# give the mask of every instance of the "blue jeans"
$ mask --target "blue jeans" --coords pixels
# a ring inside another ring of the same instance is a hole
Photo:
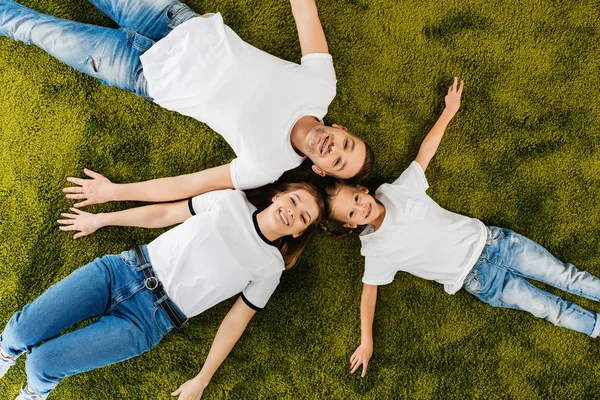
[[[574,294],[600,302],[600,279],[584,271],[579,270],[571,264],[561,262],[537,243],[508,229],[488,227],[488,239],[480,258],[465,279],[463,287],[468,292],[492,306],[510,308],[527,311],[554,324],[595,337],[600,333],[600,320],[598,315],[539,288],[531,284],[527,279],[536,280]]]
[[[0,35],[37,46],[58,59],[79,71],[99,79],[102,83],[132,92],[148,99],[147,83],[143,75],[143,69],[139,57],[157,41],[163,38],[178,25],[197,15],[184,4],[177,0],[88,0],[98,9],[118,24],[122,28],[114,29],[70,21],[34,11],[11,0],[0,0]]]
[[[52,391],[65,377],[122,361],[141,354],[153,348],[174,327],[152,294],[145,286],[144,274],[139,270],[138,262],[134,251],[126,251],[119,255],[104,256],[77,270],[50,288],[34,301],[12,316],[0,337],[0,345],[4,351],[15,357],[27,352],[26,368],[28,387],[41,394],[46,394]],[[100,317],[95,321],[82,328],[60,336],[61,332],[75,324],[94,317]]]

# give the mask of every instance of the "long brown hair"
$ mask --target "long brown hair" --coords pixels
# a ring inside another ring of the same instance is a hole
[[[278,239],[273,242],[282,254],[286,269],[290,269],[297,261],[309,241],[317,226],[319,226],[325,217],[325,202],[323,197],[316,187],[309,183],[279,183],[245,191],[247,199],[257,208],[259,212],[269,207],[272,203],[272,198],[279,193],[285,193],[298,190],[305,190],[315,198],[319,210],[319,214],[313,221],[309,227],[305,229],[302,235],[296,238],[291,235],[285,236]]]

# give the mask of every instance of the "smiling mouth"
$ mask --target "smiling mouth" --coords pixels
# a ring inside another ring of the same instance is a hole
[[[365,218],[368,218],[370,216],[372,209],[372,205],[370,204],[368,204],[367,213],[366,211]]]
[[[280,209],[279,212],[279,216],[281,221],[285,226],[289,226],[289,221],[284,212],[283,209]]]
[[[322,156],[324,153],[326,148],[330,141],[330,136],[327,136],[324,138],[319,150],[319,154]]]

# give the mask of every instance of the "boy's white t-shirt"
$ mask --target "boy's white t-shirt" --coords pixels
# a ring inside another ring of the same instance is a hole
[[[474,265],[483,250],[487,236],[486,227],[481,221],[445,210],[432,200],[426,193],[428,185],[424,172],[419,164],[413,161],[397,180],[390,184],[383,184],[376,190],[375,197],[386,207],[386,214],[380,228],[375,232],[370,224],[360,235],[362,244],[361,253],[365,258],[365,269],[363,280],[365,284],[382,285],[392,282],[397,271],[404,271],[425,279],[434,280],[444,285],[445,291],[452,295],[460,289],[466,276]]]
[[[148,82],[149,94],[157,104],[204,122],[221,135],[233,149],[237,156],[231,165],[231,176],[234,186],[241,190],[262,186],[278,179],[284,172],[300,165],[305,158],[295,152],[290,141],[291,129],[302,116],[313,116],[320,120],[326,115],[328,107],[336,93],[336,79],[331,55],[317,53],[303,56],[300,65],[280,59],[256,48],[245,42],[223,22],[221,15],[217,13],[210,16],[193,18],[183,23],[154,45],[140,57],[144,75]]]
[[[148,245],[150,261],[157,276],[169,297],[182,311],[189,318],[199,314],[220,302],[241,292],[243,300],[253,309],[258,310],[263,309],[278,284],[285,264],[280,251],[266,239],[258,229],[255,217],[256,209],[247,199],[243,192],[235,190],[222,190],[207,193],[190,199],[189,204],[191,213],[195,214],[180,225],[164,233]]]

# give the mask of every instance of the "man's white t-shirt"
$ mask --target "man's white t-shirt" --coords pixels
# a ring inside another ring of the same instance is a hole
[[[278,284],[285,264],[280,251],[260,233],[255,219],[256,207],[249,203],[244,193],[236,190],[222,190],[207,193],[190,199],[190,210],[194,215],[178,226],[164,233],[148,245],[150,261],[157,276],[169,297],[182,311],[189,318],[199,314],[224,300],[242,292],[242,297],[248,306],[256,310],[263,309]]]
[[[428,184],[424,173],[420,165],[413,161],[394,183],[380,185],[374,196],[386,207],[386,213],[380,228],[375,232],[370,224],[360,235],[362,244],[361,253],[365,258],[365,269],[363,280],[365,284],[382,285],[392,282],[397,271],[404,271],[425,279],[434,280],[444,285],[445,291],[452,295],[460,289],[466,276],[476,262],[484,248],[487,236],[486,227],[481,221],[451,212],[442,208],[426,194]]]
[[[144,74],[148,82],[149,94],[157,104],[204,122],[221,135],[233,149],[237,156],[231,165],[231,176],[234,186],[241,190],[262,186],[278,179],[284,172],[300,165],[304,159],[294,151],[290,139],[291,129],[302,116],[313,116],[320,120],[326,115],[328,107],[336,93],[336,79],[331,55],[317,53],[303,56],[300,65],[280,59],[256,48],[245,42],[223,22],[221,15],[217,13],[210,16],[193,18],[178,26],[141,56]]]

